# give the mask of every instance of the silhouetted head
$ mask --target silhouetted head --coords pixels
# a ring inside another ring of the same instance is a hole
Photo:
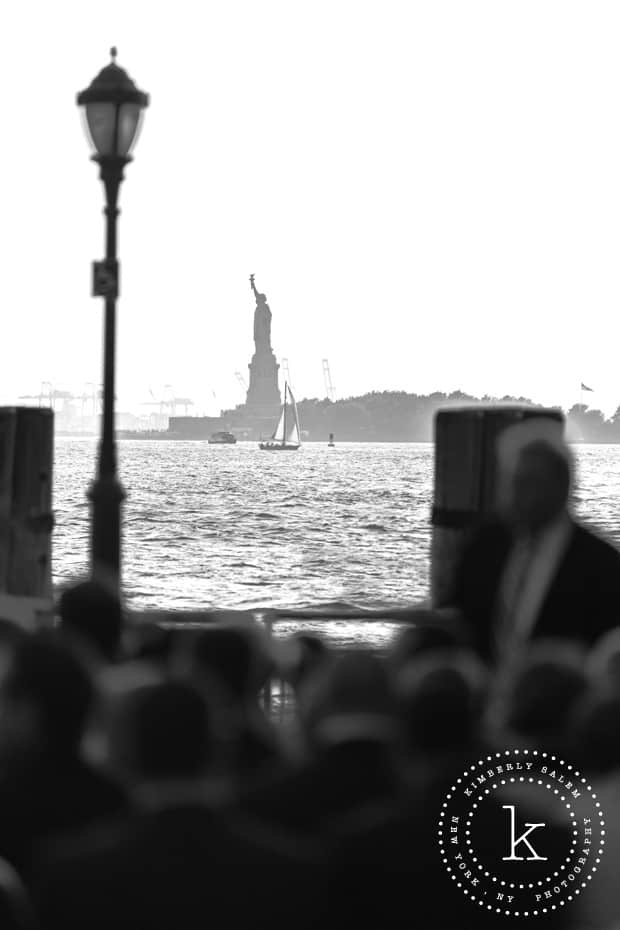
[[[566,737],[567,723],[574,707],[586,692],[588,682],[585,670],[585,652],[579,645],[555,639],[532,644],[513,668],[507,672],[503,680],[504,692],[495,706],[498,723],[525,737],[530,737],[542,743],[551,740],[560,746]]]
[[[68,645],[57,635],[51,632],[40,632],[21,638],[15,643],[5,676],[0,686],[0,742],[4,745],[12,743],[26,751],[42,752],[57,755],[70,755],[77,751],[82,738],[94,695],[93,687],[87,670]]]
[[[620,730],[620,694],[603,689],[586,695],[576,706],[575,711],[570,723],[573,745],[572,758],[585,770],[599,773],[620,770],[620,741],[618,737]]]
[[[192,664],[194,673],[214,685],[234,702],[242,703],[255,699],[267,672],[267,661],[261,650],[261,641],[258,634],[245,628],[214,624],[200,632],[193,644],[192,653]]]
[[[121,604],[117,594],[99,582],[90,580],[78,584],[64,591],[59,602],[60,629],[83,643],[99,657],[111,662],[118,657],[122,632],[123,620]]]
[[[328,659],[329,653],[328,648],[322,639],[314,634],[302,633],[296,635],[290,644],[294,653],[293,658],[287,669],[288,679],[296,690],[302,687],[313,674],[317,673],[323,664]]]
[[[591,649],[586,668],[591,682],[604,684],[620,693],[620,628],[614,628],[599,639]]]
[[[531,418],[507,429],[501,434],[498,443],[500,508],[508,520],[518,531],[534,533],[544,528],[566,511],[570,492],[573,470],[572,456],[562,437],[562,427],[559,422],[550,418]]]
[[[390,657],[391,663],[396,671],[412,660],[426,654],[453,650],[461,645],[461,637],[458,633],[431,622],[427,625],[408,626],[401,630],[390,651]],[[429,611],[429,621],[433,615]]]
[[[111,754],[114,763],[127,774],[139,779],[152,781],[195,777],[203,773],[208,762],[210,750],[210,730],[208,709],[202,692],[191,683],[169,680],[142,684],[123,697],[113,717],[111,740]]]
[[[164,669],[169,665],[180,638],[178,634],[184,632],[155,625],[147,625],[133,628],[130,644],[126,644],[126,653],[131,660],[150,662]]]
[[[365,652],[356,652],[341,657],[332,663],[326,664],[308,684],[300,696],[300,714],[309,735],[317,741],[332,743],[369,738],[390,739],[393,732],[394,699],[385,663],[377,657]]]
[[[430,653],[412,661],[399,676],[398,691],[400,713],[406,745],[414,753],[433,753],[465,748],[472,746],[477,738],[486,694],[487,674],[485,667],[474,655],[466,652],[448,654]]]

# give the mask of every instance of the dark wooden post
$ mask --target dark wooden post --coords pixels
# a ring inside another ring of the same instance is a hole
[[[455,572],[463,546],[472,530],[486,518],[492,516],[496,506],[497,482],[496,445],[499,434],[508,427],[528,418],[550,417],[564,423],[562,411],[554,409],[511,406],[449,408],[439,411],[435,419],[434,499],[432,514],[431,579],[431,600],[434,607],[450,606]]]
[[[29,622],[38,615],[51,613],[52,600],[51,551],[51,534],[53,526],[52,501],[53,434],[53,411],[48,408],[2,407],[0,411],[0,600],[3,616],[19,621],[25,619]]]

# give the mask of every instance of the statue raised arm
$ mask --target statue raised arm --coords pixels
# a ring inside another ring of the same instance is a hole
[[[250,283],[256,299],[258,303],[261,298],[265,301],[266,297],[264,294],[260,294],[257,289],[254,282],[255,275],[251,273],[250,278]]]

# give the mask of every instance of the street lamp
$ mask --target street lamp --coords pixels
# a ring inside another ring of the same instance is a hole
[[[137,88],[126,72],[116,64],[117,48],[111,48],[111,61],[77,97],[77,106],[84,107],[86,130],[95,152],[91,158],[100,166],[100,176],[105,188],[106,205],[104,211],[106,218],[106,256],[104,262],[93,262],[93,296],[102,296],[105,300],[103,393],[103,425],[98,457],[97,476],[88,492],[92,507],[91,565],[93,575],[104,575],[116,586],[120,586],[120,508],[126,494],[117,476],[117,460],[114,428],[116,299],[119,292],[118,282],[117,239],[118,196],[125,166],[132,160],[130,152],[137,138],[144,109],[148,104],[148,96]]]

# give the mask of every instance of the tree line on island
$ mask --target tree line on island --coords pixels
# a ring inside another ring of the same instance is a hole
[[[436,412],[445,407],[476,405],[525,405],[533,407],[543,407],[527,398],[508,396],[498,398],[487,395],[478,398],[457,390],[451,393],[435,392],[426,396],[397,391],[374,392],[333,402],[328,399],[303,399],[297,403],[303,438],[321,441],[333,432],[337,441],[414,441],[425,442],[433,440],[433,425]],[[573,441],[600,443],[620,443],[620,406],[610,419],[606,419],[602,411],[590,408],[584,404],[575,404],[565,413],[568,440]]]

